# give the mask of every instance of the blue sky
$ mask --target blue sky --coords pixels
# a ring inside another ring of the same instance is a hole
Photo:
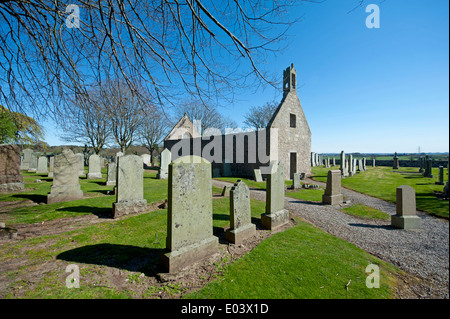
[[[349,13],[359,2],[358,0],[328,0],[321,3],[305,3],[298,6],[293,16],[302,18],[300,22],[290,30],[289,46],[265,63],[264,68],[271,72],[277,72],[280,82],[283,70],[294,62],[298,79],[298,94],[312,133],[312,151],[321,153],[346,151],[351,152],[416,152],[419,146],[423,152],[449,152],[449,2],[445,0],[424,1],[420,0],[367,0],[364,5]],[[272,100],[281,101],[281,90],[268,86],[255,92],[245,93],[236,96],[237,102],[220,110],[241,125],[245,114],[251,106],[260,105]],[[368,15],[364,8],[371,3],[377,4],[380,9],[380,29],[368,29],[365,22]],[[46,141],[51,145],[63,144],[57,137],[49,122],[47,126]]]

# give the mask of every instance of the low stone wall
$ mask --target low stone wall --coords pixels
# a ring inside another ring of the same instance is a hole
[[[400,167],[420,167],[420,162],[417,160],[399,160]],[[375,166],[387,166],[392,167],[393,165],[393,160],[376,160]],[[449,161],[443,160],[432,160],[432,167],[437,167],[442,166],[446,168],[447,168],[448,162]],[[366,167],[372,167],[372,159],[368,158],[366,158]],[[335,160],[336,164],[336,165],[340,165],[340,160]],[[346,158],[348,159],[347,155]],[[331,163],[332,165],[332,160]]]

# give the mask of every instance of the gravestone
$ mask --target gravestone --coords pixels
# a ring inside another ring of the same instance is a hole
[[[171,162],[171,154],[170,150],[166,148],[161,153],[161,163],[158,175],[157,176],[158,179],[167,179],[168,177],[168,167]]]
[[[293,174],[292,187],[294,189],[300,189],[301,187],[301,182],[300,184],[301,177],[301,173],[295,173]]]
[[[375,168],[376,166],[376,160],[374,159],[372,159],[372,167]]]
[[[333,166],[336,166],[336,162],[334,156],[333,159]]]
[[[38,161],[38,157],[33,153],[31,156],[31,160],[29,166],[28,172],[36,172],[37,168]]]
[[[78,166],[78,176],[84,176],[86,175],[84,167],[84,155],[81,153],[78,153],[74,154],[77,160]]]
[[[221,196],[227,197],[230,196],[230,193],[232,186],[229,186],[227,185],[223,187],[222,191]]]
[[[226,232],[226,239],[232,243],[239,245],[246,239],[255,235],[256,233],[256,226],[251,223],[251,217],[250,194],[249,189],[245,183],[240,180],[238,180],[231,189],[230,194],[230,228]]]
[[[32,159],[33,152],[34,151],[30,149],[27,149],[23,150],[23,157],[20,165],[20,169],[23,170],[28,170],[30,167]]]
[[[350,153],[348,163],[348,172],[349,176],[353,176],[354,175],[353,170],[353,157]]]
[[[450,191],[449,178],[450,159],[450,156],[448,160],[447,171],[448,175],[446,185],[444,186],[443,191],[444,195],[449,196]]]
[[[256,182],[263,182],[262,173],[261,175],[261,170],[259,169],[254,169],[254,178]]]
[[[133,213],[138,213],[147,211],[147,202],[143,197],[143,169],[142,158],[137,155],[126,155],[118,157],[116,181],[116,202],[113,203],[112,218],[116,218],[125,215]]]
[[[266,208],[265,213],[261,215],[261,224],[264,229],[275,230],[289,222],[289,212],[284,207],[285,186],[284,175],[284,166],[282,162],[278,161],[270,161],[269,172],[267,179],[266,202]]]
[[[424,175],[423,176],[427,178],[433,178],[434,176],[432,174],[432,159],[428,158],[428,156],[426,156],[425,167]]]
[[[397,154],[397,152],[395,152],[393,159],[393,169],[399,169],[399,160]]]
[[[341,151],[340,160],[340,167],[341,175],[344,177],[348,175],[347,173],[345,157],[345,152],[343,151]]]
[[[315,153],[313,152],[311,152],[311,166],[314,167],[316,166],[315,161]]]
[[[11,192],[20,191],[24,189],[23,177],[20,173],[21,166],[20,165],[20,148],[16,145],[0,144],[0,193],[7,192]]]
[[[98,155],[94,154],[89,157],[89,163],[88,170],[87,179],[100,179],[102,178],[101,169],[101,157]]]
[[[340,170],[329,170],[328,173],[326,187],[324,195],[322,197],[322,201],[324,204],[335,205],[340,205],[343,201],[343,196],[341,193],[341,174]]]
[[[68,149],[64,149],[62,153],[54,157],[53,182],[50,192],[47,196],[47,204],[51,203],[69,201],[81,199],[84,197],[80,187],[78,175],[79,169],[79,163],[78,158],[74,155],[72,151]]]
[[[106,185],[116,185],[116,181],[117,165],[115,162],[110,162],[112,163],[108,163],[107,170],[107,178]]]
[[[48,177],[53,177],[54,163],[54,156],[51,156],[49,159],[49,166]]]
[[[153,166],[152,165],[151,161],[151,157],[150,154],[143,154],[141,155],[144,167],[144,168],[149,167]]]
[[[38,159],[38,163],[37,167],[36,174],[48,174],[48,170],[47,166],[48,164],[48,160],[46,156],[40,156]]]
[[[357,160],[358,164],[358,168],[357,171],[360,172],[362,171],[362,160],[360,159]]]
[[[356,175],[357,159],[355,158],[353,158],[352,171],[353,175]]]
[[[366,171],[366,159],[364,156],[362,160],[362,165],[363,171]]]
[[[444,185],[444,168],[443,166],[439,166],[439,178],[438,182],[435,182],[436,185]]]
[[[167,234],[166,245],[167,253],[161,256],[161,262],[166,271],[170,273],[176,272],[195,263],[203,260],[218,252],[218,238],[213,236],[212,207],[211,165],[209,161],[197,156],[184,156],[173,161],[169,166],[167,225]]]
[[[421,227],[421,220],[416,214],[416,206],[415,189],[411,187],[406,185],[402,185],[396,189],[396,215],[391,215],[391,226],[402,229],[417,229]]]

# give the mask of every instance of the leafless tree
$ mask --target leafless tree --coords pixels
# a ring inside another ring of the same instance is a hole
[[[173,125],[172,121],[170,121],[154,106],[150,105],[143,108],[143,115],[142,119],[141,124],[137,131],[137,137],[140,143],[147,148],[150,154],[151,158],[151,162],[153,163],[153,152],[159,149],[159,146],[163,139],[168,133],[170,129]]]
[[[50,115],[65,113],[68,99],[80,94],[87,96],[92,87],[114,78],[128,84],[139,82],[144,91],[134,91],[137,98],[142,94],[161,107],[175,103],[180,95],[194,95],[206,105],[215,99],[232,98],[235,89],[263,83],[275,84],[273,78],[261,69],[262,62],[266,61],[271,53],[281,49],[286,33],[295,20],[290,18],[291,8],[301,1],[291,0],[255,0],[249,1],[227,0],[164,0],[152,1],[130,0],[0,0],[0,102],[10,109],[34,114],[51,113]]]
[[[262,128],[266,128],[269,122],[277,108],[279,103],[275,101],[272,101],[260,106],[252,106],[247,114],[246,112],[244,124],[251,128],[257,129]]]
[[[94,152],[97,154],[101,151],[103,147],[107,145],[111,135],[111,128],[112,122],[110,117],[106,115],[107,106],[99,90],[95,90],[87,93],[89,96],[82,94],[78,94],[74,99],[69,102],[65,113],[66,115],[59,123],[62,133],[60,137],[64,140],[70,142],[76,142],[88,145],[93,148]]]

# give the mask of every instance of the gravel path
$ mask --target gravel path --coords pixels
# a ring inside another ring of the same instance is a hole
[[[333,235],[348,241],[383,260],[390,262],[405,271],[421,279],[419,283],[408,288],[413,290],[417,297],[430,298],[449,298],[449,225],[448,220],[440,219],[418,211],[417,215],[422,219],[422,228],[418,230],[401,230],[390,227],[390,221],[383,221],[364,219],[348,215],[340,211],[340,207],[334,207],[316,202],[311,202],[285,197],[285,206],[291,213],[301,217],[306,221]],[[391,215],[395,214],[396,208],[394,204],[353,191],[343,188],[342,193],[354,204],[358,203],[378,209]],[[251,197],[256,199],[265,201],[265,191],[251,189]],[[221,188],[228,183],[220,181],[213,180],[213,185]],[[326,185],[322,182],[308,181],[315,184]]]

